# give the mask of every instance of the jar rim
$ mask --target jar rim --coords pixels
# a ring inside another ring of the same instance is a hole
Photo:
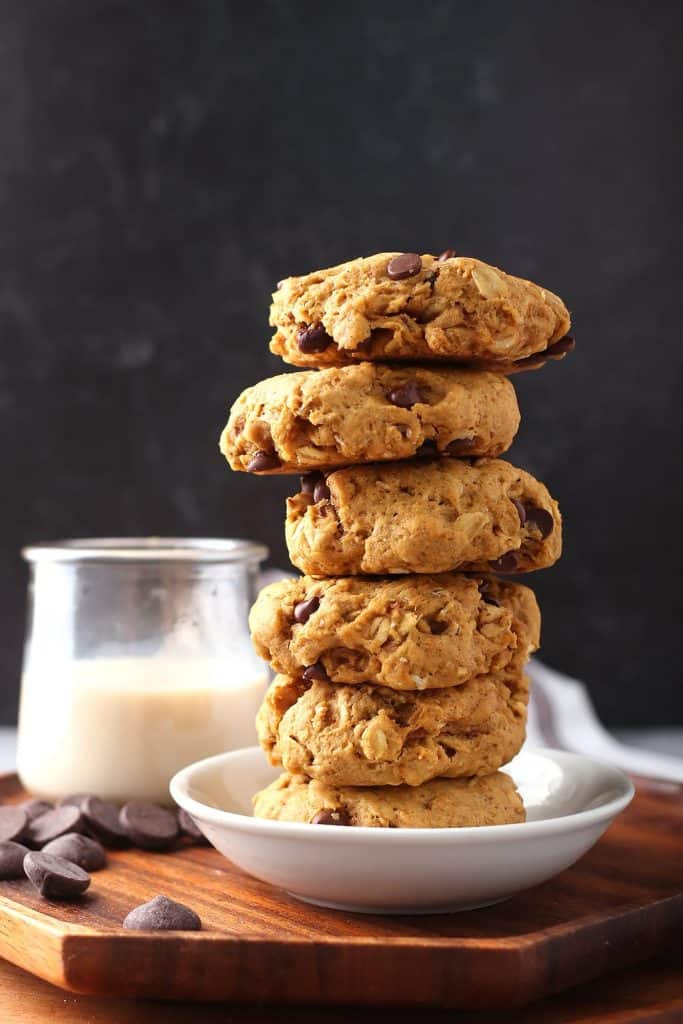
[[[29,562],[75,562],[80,561],[103,562],[150,562],[161,561],[165,562],[260,563],[268,557],[269,549],[261,543],[239,538],[135,537],[106,537],[102,538],[81,538],[43,542],[25,547],[21,551],[22,557]]]

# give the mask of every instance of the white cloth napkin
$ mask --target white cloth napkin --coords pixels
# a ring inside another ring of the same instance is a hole
[[[534,658],[529,663],[527,671],[532,683],[526,744],[530,746],[547,746],[583,754],[614,765],[627,772],[648,778],[683,784],[683,756],[678,757],[625,745],[613,738],[600,723],[584,684],[579,681],[561,674]]]

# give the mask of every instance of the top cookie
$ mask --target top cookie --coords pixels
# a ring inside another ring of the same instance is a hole
[[[276,328],[270,350],[294,365],[309,367],[341,365],[358,360],[441,360],[487,368],[506,373],[539,367],[548,358],[561,358],[571,347],[569,314],[561,298],[531,282],[516,278],[478,260],[447,252],[437,258],[431,255],[384,253],[358,259],[303,276],[285,279],[274,294],[269,323]]]

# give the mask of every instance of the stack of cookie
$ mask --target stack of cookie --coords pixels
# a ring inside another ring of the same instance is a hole
[[[539,287],[449,250],[441,255],[381,254],[281,282],[272,302],[271,323],[277,329],[270,348],[288,362],[311,369],[266,380],[244,392],[235,402],[220,445],[233,469],[257,473],[302,473],[301,486],[287,504],[286,535],[291,562],[306,575],[276,583],[261,592],[249,618],[255,647],[277,672],[257,718],[259,740],[270,758],[285,774],[255,798],[255,814],[266,817],[329,824],[418,827],[480,825],[524,820],[523,806],[508,775],[497,770],[516,754],[524,740],[528,687],[523,666],[539,644],[540,614],[531,590],[490,573],[523,573],[553,564],[561,552],[561,520],[557,505],[541,482],[497,457],[510,446],[520,421],[515,393],[507,375],[563,356],[572,346],[567,309],[558,297]]]

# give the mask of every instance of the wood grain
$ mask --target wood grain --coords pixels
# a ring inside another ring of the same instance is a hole
[[[315,1007],[229,1007],[224,1003],[204,1004],[199,1012],[196,1003],[129,1000],[67,993],[0,959],[0,1020],[5,1024],[35,1024],[48,1021],[55,1024],[199,1024],[320,1024],[321,1010]],[[517,1010],[507,1009],[503,1018],[500,1011],[462,1011],[457,1014],[457,1024],[546,1024],[678,1024],[683,1018],[683,952],[604,976],[590,983]],[[325,1007],[324,1024],[377,1024],[377,1007]],[[454,1024],[453,1010],[419,1009],[419,1024]],[[395,1010],[395,1024],[405,1021],[415,1024],[415,1007],[404,1012]]]
[[[682,856],[683,808],[680,789],[640,791],[629,809],[580,863],[550,882],[496,906],[462,914],[415,917],[388,917],[357,915],[310,907],[242,873],[213,850],[191,847],[166,855],[133,851],[111,852],[111,867],[93,877],[91,891],[77,904],[53,904],[43,901],[24,880],[0,886],[0,955],[44,979],[72,991],[133,998],[146,997],[271,1003],[376,1004],[475,1007],[520,1005],[667,951],[683,934]],[[160,892],[183,901],[200,913],[206,930],[192,935],[127,934],[119,927],[128,910]],[[0,800],[11,803],[23,797],[15,777],[0,778]]]

